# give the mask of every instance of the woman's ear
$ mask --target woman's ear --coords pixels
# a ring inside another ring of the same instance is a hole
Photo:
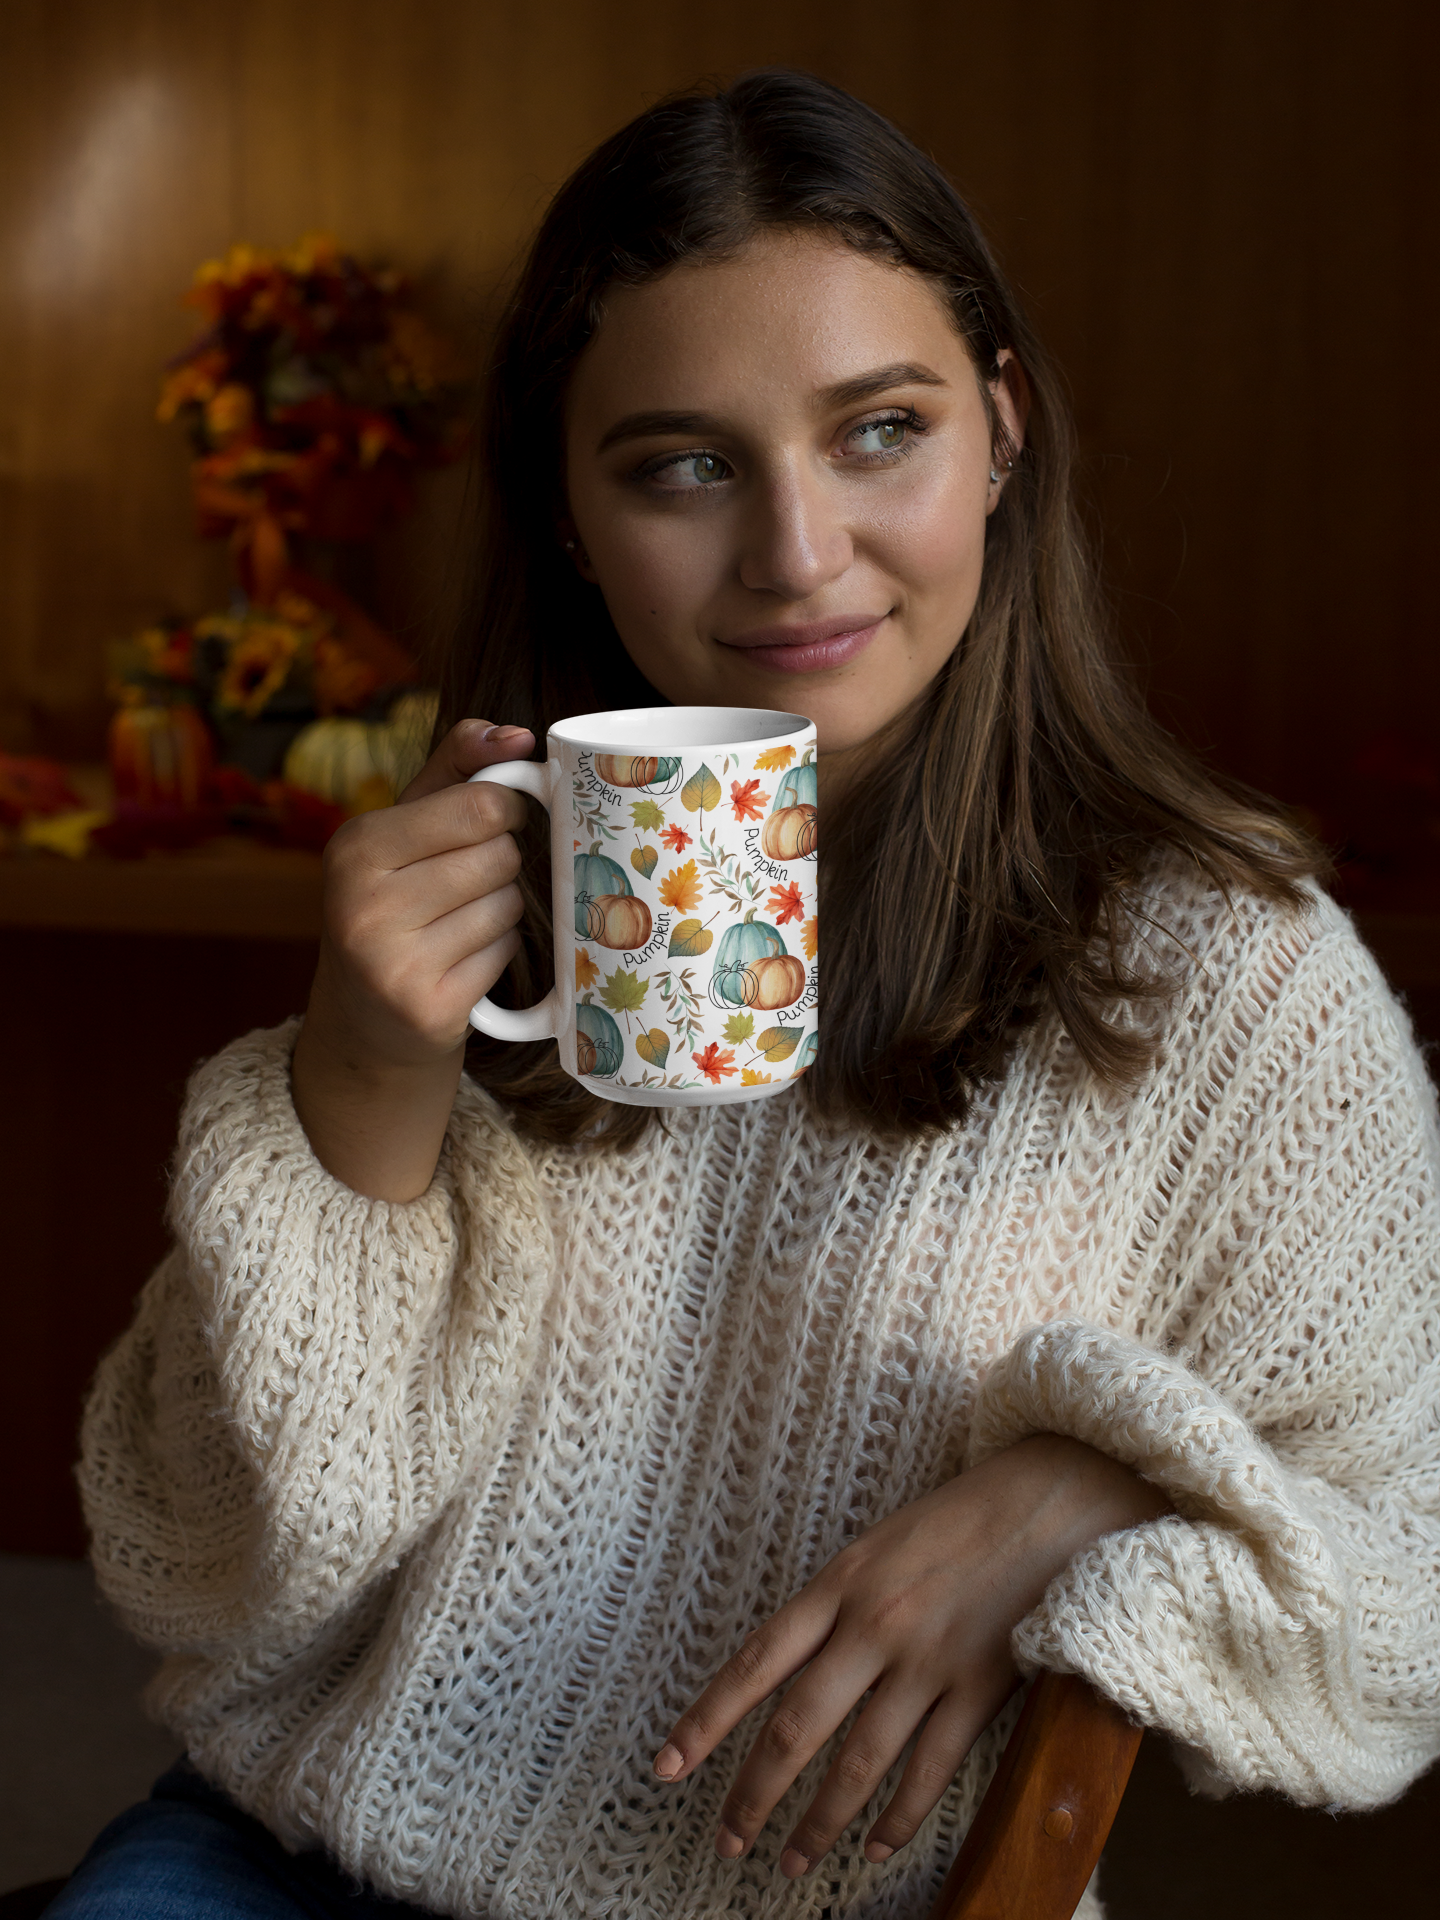
[[[998,374],[989,387],[997,418],[997,435],[994,457],[1000,485],[1023,447],[1031,401],[1031,389],[1023,369],[1013,350],[1007,347],[1000,350],[997,358]]]
[[[556,530],[561,546],[571,560],[582,579],[591,584],[598,584],[596,574],[573,521],[567,516],[559,522]]]

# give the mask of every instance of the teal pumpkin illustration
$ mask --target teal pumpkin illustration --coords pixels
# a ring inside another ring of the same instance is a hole
[[[779,781],[772,807],[761,833],[761,849],[770,858],[780,860],[803,858],[815,853],[817,848],[818,800],[817,768],[812,762],[805,761],[789,770]]]
[[[625,756],[596,754],[594,762],[595,773],[603,780],[616,788],[631,790],[637,789],[665,794],[673,791],[679,780],[682,762],[679,758],[650,756]]]
[[[576,1037],[577,1065],[580,1074],[601,1077],[613,1076],[619,1070],[624,1054],[624,1044],[618,1025],[607,1011],[593,1004],[581,1004],[576,1007],[577,1033]]]
[[[755,920],[753,908],[741,923],[729,927],[721,937],[710,985],[710,999],[716,1004],[773,1010],[794,1004],[804,991],[806,972],[803,962],[788,954],[778,929]]]
[[[807,1037],[802,1048],[798,1062],[794,1071],[797,1076],[813,1065],[817,1056],[819,1035],[817,1031],[812,1031]]]
[[[622,866],[602,853],[598,841],[587,855],[577,855],[574,862],[575,886],[575,923],[578,936],[616,951],[644,946],[650,937],[652,923],[649,905],[635,897]]]

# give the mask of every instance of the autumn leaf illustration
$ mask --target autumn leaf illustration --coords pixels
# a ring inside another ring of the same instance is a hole
[[[697,919],[689,918],[678,922],[671,935],[668,950],[669,957],[694,957],[704,953],[713,944],[714,934]]]
[[[599,969],[583,947],[577,947],[575,957],[575,983],[577,992],[582,992],[594,986],[600,977]]]
[[[804,924],[801,931],[801,946],[806,959],[812,961],[816,958],[818,938],[818,916],[811,916]]]
[[[699,1069],[713,1084],[720,1085],[724,1076],[731,1076],[735,1073],[733,1049],[720,1049],[718,1042],[712,1042],[701,1052],[692,1053],[692,1058]]]
[[[766,909],[773,917],[777,926],[803,918],[804,907],[798,881],[772,887]]]
[[[748,1012],[733,1014],[726,1022],[723,1029],[723,1036],[726,1041],[737,1044],[750,1038],[754,1030],[753,1016]]]
[[[647,1063],[663,1071],[671,1045],[669,1037],[662,1028],[654,1028],[647,1032],[643,1031],[636,1037],[636,1051]]]
[[[692,836],[677,823],[665,828],[660,837],[663,843],[674,852],[678,854],[691,844]]]
[[[691,912],[700,904],[701,886],[696,869],[696,863],[693,859],[671,871],[661,882],[659,891],[661,903],[681,913]]]
[[[787,768],[795,758],[795,750],[793,746],[785,745],[766,750],[757,755],[754,763],[757,769],[762,772],[781,771]]]
[[[648,979],[642,979],[623,968],[618,969],[607,977],[600,991],[600,1001],[612,1011],[618,1011],[625,1015],[627,1030],[629,1030],[628,1013],[638,1011],[644,1001],[650,984]]]
[[[731,782],[731,803],[737,821],[762,819],[770,798],[768,794],[757,791],[759,783],[758,778],[744,783],[737,781]]]
[[[659,859],[658,850],[652,847],[641,847],[632,851],[630,858],[631,866],[648,880],[654,871]]]
[[[756,1049],[771,1063],[778,1063],[788,1058],[798,1045],[802,1034],[801,1027],[786,1027],[781,1023],[764,1030],[756,1036],[753,1043]]]
[[[773,1083],[773,1075],[761,1073],[752,1069],[746,1068],[741,1071],[741,1086],[748,1086],[768,1085]]]
[[[717,807],[721,801],[721,790],[719,782],[708,766],[703,763],[696,773],[681,789],[681,802],[687,810],[700,812]]]
[[[634,825],[642,831],[657,831],[664,826],[664,812],[652,799],[644,799],[632,803],[630,808]]]

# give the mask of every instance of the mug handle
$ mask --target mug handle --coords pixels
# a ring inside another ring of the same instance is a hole
[[[543,1000],[528,1008],[516,1010],[499,1007],[486,995],[471,1010],[468,1023],[477,1030],[504,1041],[534,1041],[558,1036],[564,1023],[565,1011],[559,980]],[[470,776],[470,783],[486,781],[526,793],[551,812],[551,784],[548,764],[523,760],[497,763]]]

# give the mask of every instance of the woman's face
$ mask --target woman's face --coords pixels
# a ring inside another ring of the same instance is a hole
[[[581,571],[599,586],[626,649],[652,685],[672,703],[777,707],[813,718],[823,754],[840,754],[860,746],[924,692],[956,645],[974,607],[981,577],[985,524],[1001,488],[991,484],[991,427],[975,367],[943,303],[925,279],[826,237],[768,232],[722,263],[677,267],[652,284],[607,295],[603,324],[577,364],[567,400],[566,485]],[[1022,439],[1023,384],[1012,361],[992,392],[1013,444]]]

